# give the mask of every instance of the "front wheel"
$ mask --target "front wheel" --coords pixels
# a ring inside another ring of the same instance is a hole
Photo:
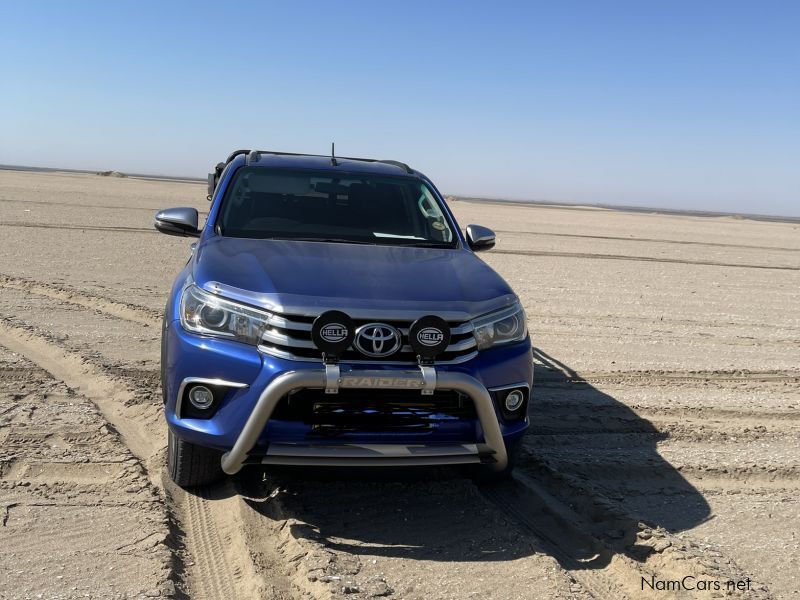
[[[169,476],[177,485],[183,488],[207,485],[214,483],[224,477],[220,462],[222,454],[215,450],[196,445],[180,439],[170,430],[168,434],[167,463]]]

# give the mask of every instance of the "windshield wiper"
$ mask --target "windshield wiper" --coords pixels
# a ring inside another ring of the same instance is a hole
[[[430,242],[418,242],[417,243],[405,244],[401,245],[405,247],[434,248],[453,249],[454,247],[450,244],[446,243]]]
[[[335,238],[313,237],[295,237],[284,236],[280,237],[271,237],[266,239],[276,240],[299,241],[321,242],[336,243],[344,243],[368,245],[378,245],[374,242],[348,239],[344,238]]]

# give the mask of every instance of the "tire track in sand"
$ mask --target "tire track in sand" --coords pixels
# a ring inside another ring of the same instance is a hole
[[[121,302],[83,291],[77,291],[63,287],[43,283],[33,280],[0,274],[0,289],[4,288],[22,291],[70,303],[85,308],[102,312],[108,315],[149,327],[158,325],[162,316],[156,311],[140,306]]]
[[[576,525],[579,516],[570,513],[536,484],[516,477],[514,481],[493,485],[481,486],[481,493],[500,510],[509,515],[521,528],[541,541],[547,549],[575,578],[594,598],[609,598],[629,600],[638,596],[635,584],[640,573],[635,567],[617,559],[611,551]]]
[[[497,229],[496,233],[527,235],[539,237],[543,236],[552,237],[560,237],[582,239],[593,239],[630,242],[657,243],[683,245],[695,245],[716,247],[771,250],[793,252],[800,252],[800,248],[796,248],[773,246],[755,245],[689,240],[677,240],[671,239],[612,236],[562,233],[538,231],[503,230]]]
[[[46,206],[71,207],[97,209],[123,210],[128,211],[146,211],[150,213],[154,213],[161,209],[157,207],[143,207],[131,206],[109,205],[51,201],[0,197],[0,203],[25,204],[41,205]]]
[[[724,559],[712,564],[705,558],[703,549],[697,544],[680,539],[660,528],[652,527],[610,504],[607,500],[596,501],[567,476],[549,470],[544,465],[535,478],[520,470],[515,473],[512,480],[480,488],[486,499],[512,518],[524,529],[537,537],[582,586],[596,598],[623,599],[681,597],[658,590],[650,590],[643,582],[653,577],[677,580],[691,574],[697,579],[710,578],[718,580],[742,579],[746,576],[732,560]],[[765,586],[757,584],[745,595],[734,592],[730,596],[766,600],[773,597]],[[619,528],[620,536],[600,538],[591,532]],[[557,493],[574,499],[569,506],[556,497]]]
[[[102,231],[118,233],[138,233],[151,234],[158,233],[156,229],[119,226],[104,226],[88,225],[66,224],[56,225],[40,223],[22,222],[7,222],[0,222],[0,227],[11,227],[34,228],[64,230],[93,231]]]
[[[208,506],[202,490],[198,490],[197,495],[190,493],[185,494],[185,503],[186,509],[183,520],[188,533],[193,542],[192,549],[196,562],[197,567],[196,571],[206,574],[203,583],[207,585],[202,587],[196,583],[192,587],[192,597],[213,600],[217,598],[233,598],[235,591],[234,574],[230,569],[220,568],[220,563],[228,563],[223,559],[223,542],[209,513]]]
[[[738,370],[726,371],[722,370],[706,371],[679,371],[649,370],[633,371],[579,372],[558,367],[552,364],[537,368],[536,375],[537,384],[560,387],[584,383],[605,383],[618,382],[625,383],[633,381],[637,383],[664,383],[668,384],[679,383],[712,382],[783,382],[796,383],[800,382],[800,371],[775,370],[759,371]]]
[[[739,263],[730,263],[715,261],[704,261],[623,255],[590,253],[547,251],[498,249],[493,249],[493,254],[501,254],[523,256],[537,256],[571,258],[652,262],[672,264],[724,267],[794,271],[800,271],[800,266],[747,264]]]
[[[189,556],[185,557],[176,554],[177,571],[184,573],[183,585],[190,596],[209,599],[247,597],[264,588],[262,576],[256,571],[247,552],[226,553],[222,556],[219,549],[247,547],[235,514],[228,502],[211,502],[203,497],[204,491],[198,490],[199,497],[185,492],[167,480],[164,469],[164,443],[166,432],[162,409],[156,405],[131,403],[132,394],[122,381],[114,380],[73,352],[65,350],[19,326],[0,322],[0,344],[22,355],[55,378],[93,402],[107,421],[116,429],[133,454],[139,459],[151,482],[167,499],[167,510],[179,531],[183,531]],[[228,539],[223,538],[220,528],[226,531]]]

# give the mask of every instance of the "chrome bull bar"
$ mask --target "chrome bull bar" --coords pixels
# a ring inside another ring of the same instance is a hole
[[[271,464],[351,466],[416,465],[437,465],[481,462],[481,456],[491,455],[494,460],[490,467],[499,471],[507,466],[507,454],[491,396],[485,386],[474,377],[460,372],[437,371],[434,367],[426,366],[417,370],[399,371],[373,370],[339,370],[335,369],[306,369],[286,372],[273,379],[261,393],[233,448],[222,456],[221,465],[224,472],[231,475],[240,471],[265,428],[280,399],[293,390],[308,388],[318,388],[334,394],[338,388],[397,389],[418,389],[421,393],[431,393],[435,390],[453,390],[467,395],[473,402],[483,433],[485,443],[453,445],[448,449],[439,445],[427,446],[423,444],[406,446],[388,444],[327,446],[321,445],[274,444],[273,452],[262,459],[262,463]]]

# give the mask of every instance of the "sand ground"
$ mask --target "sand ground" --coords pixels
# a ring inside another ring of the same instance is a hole
[[[366,477],[250,470],[222,485],[189,494],[169,484],[164,474],[165,429],[161,417],[158,361],[159,319],[172,278],[188,258],[190,240],[162,236],[152,229],[152,215],[160,208],[185,205],[207,210],[204,185],[77,174],[0,172],[0,598],[132,598],[153,596],[203,598],[544,598],[799,597],[798,552],[800,529],[800,228],[798,224],[570,208],[451,202],[460,224],[481,223],[498,231],[498,248],[482,256],[514,286],[526,307],[538,366],[530,429],[517,478],[501,486],[479,486],[446,469]],[[653,589],[689,575],[694,591]]]

